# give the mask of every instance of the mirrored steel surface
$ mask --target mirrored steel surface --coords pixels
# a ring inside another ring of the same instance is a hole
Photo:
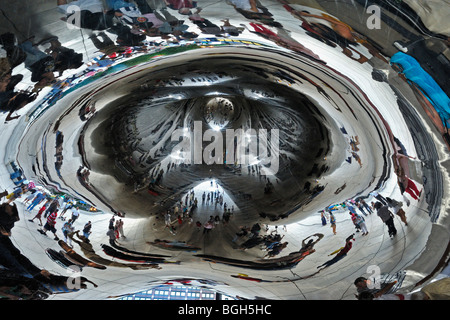
[[[362,1],[280,0],[178,1],[148,0],[116,1],[8,1],[1,0],[1,107],[3,111],[1,166],[2,210],[1,277],[2,296],[32,299],[112,299],[167,284],[203,286],[237,299],[355,299],[359,292],[354,282],[358,277],[371,277],[383,285],[397,281],[389,292],[410,296],[442,273],[448,261],[448,231],[449,77],[449,24],[440,22],[450,11],[448,4],[423,1]],[[55,230],[45,226],[47,215],[42,214],[43,227],[35,217],[46,201],[58,203]],[[384,221],[383,210],[391,210],[395,230]],[[67,229],[75,207],[81,214]],[[46,199],[33,205],[37,193],[43,193]],[[88,221],[92,226],[89,233],[82,232]],[[13,290],[19,283],[24,289],[19,293]]]

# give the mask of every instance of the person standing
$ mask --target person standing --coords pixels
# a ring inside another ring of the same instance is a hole
[[[345,204],[350,212],[353,214],[356,214],[356,211],[353,205],[350,201],[346,201]]]
[[[214,221],[208,220],[204,225],[204,227],[203,234],[208,233],[214,228]]]
[[[56,219],[58,210],[55,210],[55,211],[49,214],[47,218],[47,221],[43,228],[44,229],[38,229],[38,231],[45,236],[47,231],[51,231],[54,235],[55,236],[54,240],[59,240],[58,236],[56,234],[56,229],[55,227],[56,223]]]
[[[23,203],[24,205],[26,204],[34,198],[38,193],[35,192],[37,191],[32,190],[34,191],[29,190],[31,193],[24,199]]]
[[[71,221],[72,219],[72,224],[78,219],[80,214],[79,210],[77,206],[74,206],[72,209],[72,214]]]
[[[168,210],[165,215],[164,217],[165,219],[165,226],[166,228],[170,228],[171,224],[171,218],[170,211]]]
[[[115,216],[113,215],[109,221],[109,225],[108,229],[112,230],[110,229],[114,230],[114,228]]]
[[[403,223],[404,223],[406,227],[408,225],[405,212],[402,208],[403,203],[394,199],[387,197],[388,206],[392,208],[394,214],[398,215]]]
[[[44,218],[45,218],[50,214],[56,211],[59,206],[59,203],[57,199],[54,199],[50,204],[44,214]]]
[[[368,234],[369,233],[368,231],[363,217],[357,214],[352,214],[352,220],[355,225],[358,228],[362,231],[362,235],[364,236]]]
[[[365,216],[367,216],[367,214],[364,210],[364,209],[363,205],[359,202],[357,202],[356,205],[360,212]]]
[[[74,232],[73,222],[70,218],[67,222],[65,222],[62,228],[63,233],[64,237],[64,241],[71,247],[73,247],[72,244],[71,234]]]
[[[126,238],[124,234],[124,232],[123,227],[124,223],[122,219],[119,219],[118,226],[118,231],[120,235],[122,238]]]
[[[333,231],[334,236],[335,235],[337,234],[336,231],[336,220],[332,212],[331,211],[329,212],[330,224]]]
[[[324,226],[328,223],[327,222],[325,215],[325,211],[323,209],[321,212],[321,216],[322,226]]]
[[[109,228],[106,234],[109,238],[109,242],[111,246],[115,246],[116,244],[116,237],[115,232],[113,227],[113,229]]]
[[[83,229],[83,235],[86,239],[87,241],[88,239],[88,238],[91,233],[92,224],[91,221],[88,221],[88,223],[86,223]]]
[[[114,231],[116,239],[119,239],[119,220],[117,220],[114,226]]]
[[[73,206],[73,205],[72,201],[68,201],[65,205],[63,210],[60,215],[60,219],[64,220],[63,218],[65,213],[66,213],[67,210],[72,208]]]
[[[358,223],[356,223],[357,217],[357,215],[351,212],[349,212],[349,213],[351,217],[351,219],[355,227],[356,231],[356,232],[360,232],[361,227],[360,227]]]
[[[389,209],[387,205],[384,205],[380,202],[376,202],[374,206],[377,211],[377,214],[387,226],[388,228],[388,232],[390,237],[392,237],[396,235],[397,231],[394,224],[394,219],[393,221],[394,216],[390,210]]]
[[[369,212],[370,215],[372,212],[372,208],[366,203],[364,199],[360,199],[359,203]]]
[[[44,193],[39,192],[35,194],[35,196],[30,204],[26,209],[26,211],[31,212],[34,208],[34,207],[38,205],[46,198],[46,194]]]
[[[386,201],[385,197],[384,197],[376,191],[375,190],[370,193],[370,195],[371,195],[377,199],[378,201],[385,205],[387,205],[387,201]]]

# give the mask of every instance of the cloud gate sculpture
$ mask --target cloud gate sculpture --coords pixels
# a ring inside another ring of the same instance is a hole
[[[450,120],[449,85],[449,3],[426,1],[216,0],[148,0],[8,1],[1,1],[1,93],[2,116],[1,213],[0,295],[6,299],[102,300],[119,298],[156,287],[186,285],[207,288],[232,299],[315,300],[345,300],[389,297],[447,299],[448,232]],[[372,280],[370,290],[361,289],[355,281],[361,277]]]

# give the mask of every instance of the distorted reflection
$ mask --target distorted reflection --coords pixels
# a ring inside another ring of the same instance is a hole
[[[26,2],[30,10],[21,16],[14,5],[0,7],[5,19],[0,24],[0,105],[3,113],[0,224],[0,296],[4,299],[111,299],[165,284],[177,286],[190,279],[218,293],[240,299],[447,299],[449,225],[447,199],[450,109],[449,100],[449,28],[443,24],[436,25],[423,14],[431,10],[438,20],[449,15],[449,5],[416,1],[228,0],[43,0]]]

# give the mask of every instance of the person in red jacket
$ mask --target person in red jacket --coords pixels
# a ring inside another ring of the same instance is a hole
[[[346,243],[345,246],[341,248],[333,259],[329,260],[316,268],[322,268],[318,271],[320,271],[328,267],[344,258],[351,249],[352,247],[352,240],[354,240],[354,234],[352,234],[346,239]]]
[[[39,210],[38,212],[33,219],[30,219],[28,220],[33,223],[34,219],[38,219],[40,222],[39,226],[42,226],[42,215],[45,211],[50,201],[49,199]]]

